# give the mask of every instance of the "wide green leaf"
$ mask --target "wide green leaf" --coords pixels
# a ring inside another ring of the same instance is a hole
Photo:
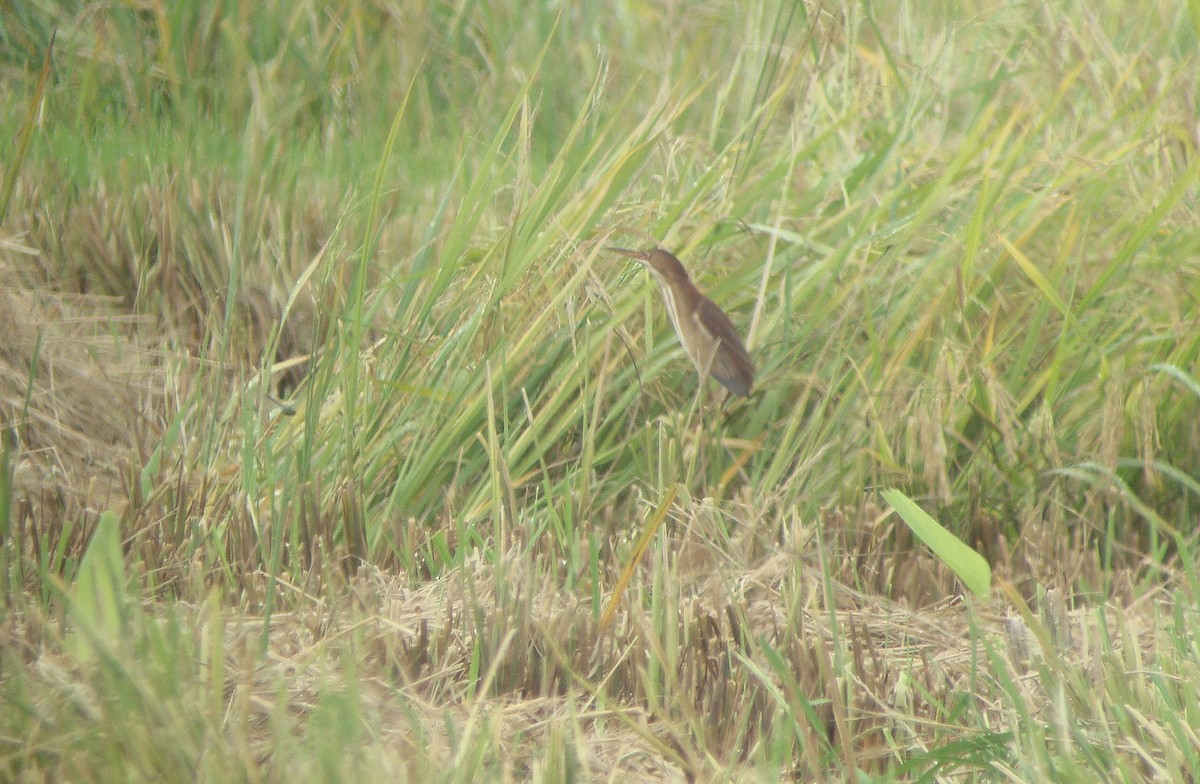
[[[116,644],[122,633],[127,605],[126,579],[121,549],[120,520],[114,512],[107,511],[102,514],[81,561],[74,591],[73,618],[75,628],[69,644],[76,656],[82,659],[94,659],[98,653]]]
[[[896,511],[913,532],[933,551],[936,556],[949,566],[968,588],[979,597],[989,596],[991,585],[991,575],[990,566],[984,558],[940,524],[901,491],[893,489],[883,491],[883,497]]]

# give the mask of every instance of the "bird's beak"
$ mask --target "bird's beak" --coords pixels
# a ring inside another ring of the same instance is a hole
[[[606,250],[644,263],[649,261],[650,257],[649,251],[638,251],[609,246],[607,246]]]

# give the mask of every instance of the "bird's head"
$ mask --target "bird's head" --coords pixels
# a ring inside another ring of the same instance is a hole
[[[607,247],[609,251],[634,259],[643,264],[662,281],[670,283],[675,282],[689,282],[689,277],[681,262],[673,255],[667,251],[660,248],[654,248],[644,251],[637,251],[614,247]]]

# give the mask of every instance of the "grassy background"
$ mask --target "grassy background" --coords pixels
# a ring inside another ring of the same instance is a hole
[[[0,778],[19,781],[596,780],[1183,780],[1200,767],[1195,517],[1200,457],[1197,303],[1197,11],[1189,4],[1131,10],[1121,3],[823,5],[618,2],[594,9],[543,3],[238,2],[110,4],[29,1],[0,9],[0,152],[9,211],[0,217],[0,514],[4,619],[0,628]],[[698,408],[696,382],[648,279],[602,246],[669,246],[741,328],[760,370],[755,397],[720,412]],[[1007,590],[975,602],[878,500],[884,487],[899,487],[988,558]],[[606,631],[598,619],[656,510],[667,516]],[[42,91],[37,79],[54,33],[54,61]],[[284,416],[269,394],[287,397],[297,413]]]

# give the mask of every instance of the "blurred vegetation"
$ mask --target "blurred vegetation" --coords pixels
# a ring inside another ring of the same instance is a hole
[[[1200,755],[1179,716],[1198,714],[1188,621],[1194,619],[1198,432],[1196,11],[1183,2],[1130,12],[1123,3],[806,5],[790,3],[390,3],[383,0],[99,3],[29,0],[0,8],[1,167],[20,166],[0,235],[0,428],[11,435],[0,466],[8,647],[3,667],[7,775],[103,776],[201,778],[264,755],[302,777],[439,778],[598,776],[621,768],[588,744],[617,726],[664,769],[707,778],[787,771],[802,778],[1012,769],[1024,780],[1078,780],[1108,768],[1167,779]],[[720,409],[680,353],[652,283],[601,246],[656,242],[672,249],[743,331],[760,370],[755,396]],[[103,512],[117,515],[130,590],[88,606],[124,617],[101,657],[80,657],[89,697],[76,697],[31,663],[68,652],[73,582]],[[877,503],[883,488],[899,487],[986,558],[1047,625],[1060,606],[1087,632],[1055,637],[1021,607],[947,610],[961,587]],[[509,745],[475,707],[503,695],[557,701],[544,755]],[[659,499],[682,490],[611,638],[595,633],[599,611]],[[1011,648],[1027,625],[1081,673],[1128,674],[1143,653],[1174,680],[1097,688],[1050,657],[1028,671]],[[404,727],[406,764],[384,751],[388,689],[424,702],[386,725]],[[127,747],[93,734],[74,763],[65,739],[86,731],[70,709],[130,731]],[[870,657],[866,624],[898,624],[921,639]],[[377,748],[359,770],[330,743],[305,753],[304,733]],[[946,632],[917,632],[922,615],[895,621],[895,607],[930,608]],[[1166,595],[1171,606],[1113,627],[1114,608],[1150,606]],[[457,713],[443,749],[424,706]],[[17,156],[19,121],[35,108],[29,152]],[[43,96],[35,85],[53,35],[53,64]],[[929,658],[953,641],[964,669]],[[401,621],[386,608],[419,598],[422,606]],[[166,759],[149,729],[182,741]],[[1034,739],[1056,720],[1070,743]]]

